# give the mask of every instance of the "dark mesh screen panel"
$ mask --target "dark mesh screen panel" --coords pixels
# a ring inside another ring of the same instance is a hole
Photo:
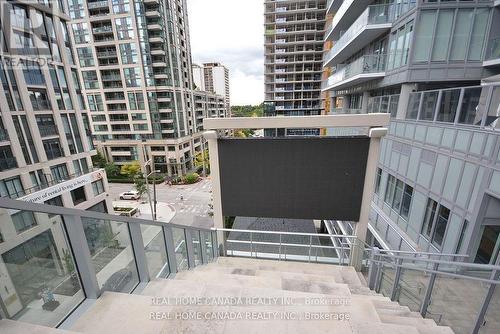
[[[232,216],[309,219],[333,219],[358,221],[360,211],[370,139],[366,137],[346,138],[289,138],[236,139],[218,139],[223,216]]]

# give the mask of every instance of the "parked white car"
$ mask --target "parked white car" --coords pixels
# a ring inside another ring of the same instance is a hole
[[[138,192],[136,191],[127,191],[129,192],[124,192],[119,195],[120,200],[136,200],[140,199],[140,196]]]

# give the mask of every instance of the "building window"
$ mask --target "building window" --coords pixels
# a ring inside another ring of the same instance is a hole
[[[376,194],[379,194],[380,188],[381,179],[382,175],[382,170],[379,168],[377,168],[377,171],[375,185],[375,190],[374,190]]]
[[[415,62],[425,62],[429,60],[429,55],[432,45],[432,40],[434,31],[434,27],[436,12],[434,11],[421,11],[417,30],[415,39],[414,52],[413,56]]]
[[[79,61],[80,67],[90,67],[95,66],[95,64],[92,52],[92,48],[90,47],[80,47],[82,48],[77,48],[77,53]]]
[[[137,51],[135,44],[127,43],[125,44],[120,44],[119,46],[121,58],[123,64],[137,64],[138,60],[138,56]]]
[[[51,108],[46,92],[44,89],[28,89],[28,92],[29,98],[31,102],[33,110],[37,111],[42,110],[50,110]]]
[[[44,202],[44,204],[51,205],[51,206],[55,206],[64,207],[61,195],[56,197],[52,198]],[[49,218],[56,216],[58,215],[52,214],[48,214]]]
[[[455,252],[457,254],[459,254],[460,251],[463,243],[469,222],[466,220],[464,220],[460,235]]]
[[[441,96],[441,100],[437,116],[437,121],[454,123],[460,97],[461,91],[460,89],[454,89],[452,90],[446,90],[442,91]]]
[[[144,110],[145,108],[144,97],[142,93],[143,92],[130,92],[132,93],[128,93],[128,97],[130,109],[133,110]]]
[[[1,180],[0,181],[0,196],[3,197],[9,197],[13,199],[24,196],[25,194],[23,186],[21,180],[19,176],[17,176],[12,178]]]
[[[441,247],[445,234],[448,222],[450,211],[449,209],[441,205],[439,205],[433,200],[429,198],[427,204],[426,210],[422,227],[421,233],[428,238],[432,244],[439,248]]]
[[[15,157],[14,157],[11,149],[10,146],[1,146],[0,149],[0,171],[3,171],[15,168],[17,168],[17,162]]]
[[[71,191],[71,195],[73,202],[75,206],[86,201],[85,188],[84,186],[83,186]]]
[[[98,89],[99,87],[99,82],[96,71],[82,71],[82,74],[85,88],[88,89]]]
[[[104,185],[102,181],[103,180],[99,180],[92,183],[92,187],[94,195],[95,196],[99,195],[100,194],[104,193],[105,189],[104,190]]]
[[[37,225],[37,223],[34,215],[33,212],[29,211],[21,211],[16,213],[11,216],[13,223],[17,233],[20,233],[32,228],[33,227]]]
[[[45,80],[43,75],[38,64],[32,61],[23,61],[22,63],[22,67],[25,80],[26,84],[29,85],[45,85]]]
[[[409,211],[410,210],[413,193],[413,188],[400,180],[396,179],[393,175],[389,175],[387,185],[384,201],[388,205],[397,213],[406,220],[408,219]]]
[[[130,17],[127,17],[123,18],[119,18],[115,19],[115,25],[119,40],[132,39],[134,38],[134,31],[132,25],[132,21]]]
[[[48,161],[49,160],[55,159],[60,157],[64,157],[64,154],[62,148],[58,139],[51,139],[49,140],[45,140],[44,139],[43,144]]]
[[[438,18],[435,37],[434,42],[434,46],[432,52],[431,61],[446,61],[447,57],[448,49],[452,31],[453,23],[454,10],[440,10]]]
[[[50,168],[52,176],[54,181],[61,182],[69,179],[69,175],[66,164],[58,164],[60,165],[53,166]]]
[[[104,111],[104,107],[102,97],[100,94],[90,94],[86,96],[88,101],[90,111]]]
[[[141,85],[141,80],[139,68],[125,68],[124,71],[126,86],[129,87],[140,87]]]

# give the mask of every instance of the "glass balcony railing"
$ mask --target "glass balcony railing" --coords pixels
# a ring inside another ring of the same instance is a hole
[[[108,7],[109,5],[108,1],[106,0],[106,1],[88,2],[88,8],[90,9],[94,9]]]
[[[386,24],[394,22],[396,19],[415,7],[415,2],[410,2],[406,3],[395,4],[373,5],[369,6],[360,16],[345,32],[341,33],[340,37],[334,44],[331,50],[327,54],[325,59],[331,59],[340,51],[345,48],[352,38],[359,34],[359,32],[366,28],[369,25],[375,25]]]
[[[384,72],[386,67],[386,57],[385,53],[380,55],[366,55],[359,58],[353,62],[348,64],[343,67],[338,71],[329,77],[327,83],[327,87],[334,85],[360,74],[379,73]]]
[[[492,39],[489,44],[488,50],[486,58],[487,60],[498,59],[500,58],[500,37],[497,38],[493,39]]]
[[[65,208],[4,198],[0,198],[0,212],[4,218],[1,222],[2,231],[15,231],[6,238],[1,238],[0,265],[3,269],[2,278],[3,289],[9,292],[0,295],[0,304],[2,308],[2,318],[10,319],[52,327],[56,326],[87,298],[97,298],[105,291],[130,293],[141,283],[146,283],[156,278],[164,278],[173,273],[211,262],[218,257],[216,232],[207,229],[178,225],[173,221],[168,223],[123,216]],[[18,233],[28,231],[28,235]]]
[[[500,126],[498,111],[498,107],[500,102],[500,84],[493,85],[462,87],[447,89],[416,92],[410,93],[406,115],[406,120],[415,120],[432,122],[451,123],[459,125],[492,128],[498,129]]]

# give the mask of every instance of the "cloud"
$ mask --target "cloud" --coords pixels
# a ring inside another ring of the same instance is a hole
[[[192,55],[194,63],[211,62],[221,62],[230,70],[231,100],[232,105],[251,104],[258,104],[262,102],[264,97],[264,49],[263,45],[264,33],[263,0],[187,0],[189,18]]]

